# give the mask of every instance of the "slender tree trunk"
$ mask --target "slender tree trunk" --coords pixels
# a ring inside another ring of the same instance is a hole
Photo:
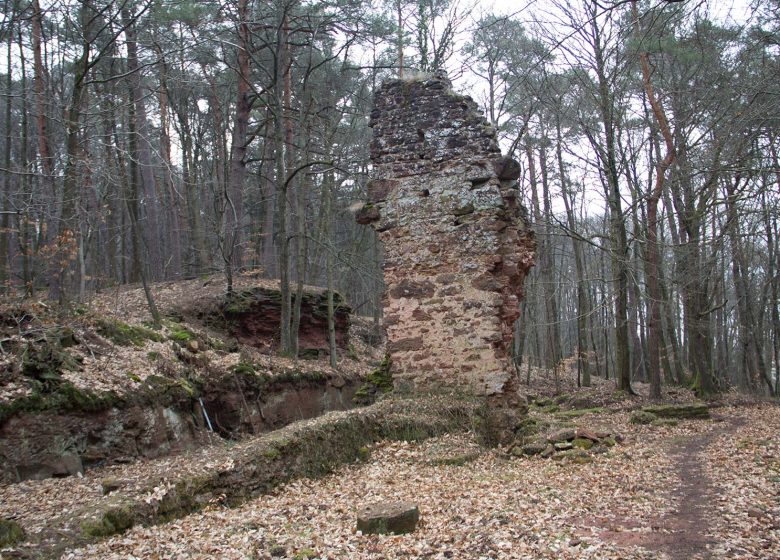
[[[755,329],[762,322],[757,320],[754,302],[755,294],[750,292],[748,276],[748,268],[740,238],[739,216],[736,206],[738,184],[741,180],[738,172],[734,183],[728,182],[726,187],[727,223],[727,229],[732,251],[732,274],[737,300],[737,317],[739,325],[739,337],[746,368],[746,379],[750,388],[755,391],[763,380],[771,393],[772,387],[770,378],[766,371],[761,345]]]
[[[238,0],[238,34],[237,57],[238,72],[235,116],[231,139],[230,167],[227,194],[227,202],[224,239],[225,247],[225,268],[241,267],[243,254],[242,241],[243,201],[246,168],[246,155],[248,142],[247,131],[251,107],[250,90],[250,57],[249,4],[248,0]]]
[[[673,138],[664,109],[657,99],[652,85],[649,61],[647,51],[642,50],[639,55],[644,89],[665,144],[666,152],[663,159],[657,163],[655,184],[647,200],[647,231],[646,268],[649,301],[648,324],[648,361],[651,383],[651,398],[658,400],[661,396],[660,356],[660,345],[662,337],[661,303],[662,299],[660,280],[660,261],[658,241],[658,205],[663,193],[666,172],[674,162],[676,154]],[[634,23],[635,38],[641,41],[641,35],[636,1],[632,1],[631,6]]]
[[[562,358],[557,292],[554,270],[554,245],[552,233],[552,210],[547,163],[546,142],[546,134],[544,140],[540,143],[539,152],[540,171],[542,188],[544,215],[544,230],[546,239],[545,248],[545,253],[541,255],[547,322],[547,336],[549,343],[553,367],[557,368]]]
[[[125,29],[126,45],[128,56],[128,83],[131,100],[130,131],[130,155],[131,159],[129,179],[130,189],[127,198],[128,211],[130,216],[133,241],[133,265],[141,280],[149,311],[156,326],[161,326],[161,317],[149,286],[144,262],[141,256],[141,248],[143,244],[139,221],[140,214],[139,177],[145,186],[144,191],[148,196],[156,193],[155,180],[151,162],[151,150],[146,133],[146,115],[141,88],[135,31],[135,17],[127,8],[121,11]],[[151,197],[150,206],[156,206],[156,200]],[[150,220],[153,231],[157,220]]]
[[[596,73],[598,92],[598,108],[604,136],[602,146],[599,152],[600,163],[605,181],[604,186],[609,209],[610,248],[614,295],[615,349],[615,376],[618,388],[632,394],[630,349],[628,315],[628,245],[624,214],[622,208],[616,142],[616,107],[608,78],[601,33],[595,12],[590,21],[596,68]]]
[[[542,289],[544,314],[542,319],[544,327],[543,345],[544,351],[539,350],[537,358],[542,366],[549,369],[553,369],[556,363],[550,325],[554,320],[551,315],[550,296],[553,289],[552,281],[549,277],[552,270],[549,259],[550,255],[548,248],[549,239],[541,208],[538,192],[538,178],[536,170],[535,154],[529,138],[525,147],[528,164],[529,183],[531,192],[532,210],[534,216],[535,228],[540,237],[539,243],[540,267],[537,277]]]
[[[163,51],[158,46],[157,53],[160,60],[159,65],[159,81],[160,135],[160,154],[163,166],[163,198],[167,199],[166,209],[168,224],[166,237],[170,240],[170,250],[169,261],[175,277],[179,277],[182,272],[182,258],[181,237],[182,233],[181,216],[179,205],[179,196],[176,192],[172,170],[173,166],[171,158],[171,141],[169,133],[169,104],[167,78],[167,65],[163,55]],[[167,263],[164,269],[164,277],[168,277],[167,272],[168,268]]]
[[[19,250],[21,255],[22,271],[22,277],[25,297],[33,297],[35,288],[34,283],[34,268],[29,220],[26,198],[30,195],[30,177],[25,173],[21,178],[20,196],[24,198],[25,209],[18,215],[19,233],[18,238]],[[29,134],[27,95],[23,94],[21,98],[21,141],[19,161],[19,167],[24,170],[28,170],[28,156]],[[17,37],[19,53],[19,63],[21,74],[21,92],[27,92],[27,77],[25,52],[21,30]]]
[[[276,85],[276,124],[277,146],[276,150],[278,195],[278,217],[280,245],[279,254],[280,285],[281,297],[280,340],[282,352],[290,354],[293,348],[291,333],[291,296],[289,270],[290,264],[288,231],[287,230],[287,197],[290,184],[293,178],[293,151],[292,125],[290,121],[291,101],[291,65],[289,49],[289,25],[287,16],[285,12],[278,34],[277,43],[277,52],[279,56]]]
[[[10,237],[8,233],[10,229],[10,219],[11,213],[9,202],[11,191],[11,174],[12,161],[11,157],[12,129],[11,123],[12,113],[12,101],[14,97],[12,91],[13,82],[12,75],[13,62],[12,57],[14,31],[10,26],[6,29],[7,37],[6,47],[7,51],[5,88],[6,92],[5,118],[6,128],[4,152],[4,166],[6,170],[3,174],[3,186],[0,195],[0,211],[2,211],[2,219],[0,223],[0,293],[4,293],[10,286],[8,285],[11,277],[12,271],[11,263],[9,259],[9,249]],[[14,2],[10,17],[11,22],[16,19],[16,2]]]
[[[571,186],[565,168],[562,153],[562,139],[560,121],[560,115],[556,112],[556,154],[561,182],[561,193],[566,213],[568,226],[572,234],[571,238],[573,249],[577,279],[577,307],[576,311],[577,325],[577,349],[578,371],[583,386],[587,387],[591,386],[590,370],[587,355],[587,322],[590,315],[590,305],[588,299],[582,241],[576,237],[576,222],[572,206],[574,201],[570,199],[569,190]]]
[[[74,294],[79,283],[79,269],[75,267],[78,258],[79,248],[78,244],[79,226],[78,208],[81,189],[79,185],[80,152],[79,141],[82,107],[86,91],[86,80],[90,62],[90,27],[91,13],[86,3],[79,8],[79,15],[83,35],[80,58],[74,63],[74,80],[70,101],[66,111],[65,127],[66,147],[66,159],[63,184],[63,193],[59,231],[56,241],[55,257],[50,264],[50,297],[65,304]]]
[[[326,274],[327,290],[328,337],[330,366],[335,369],[337,366],[337,353],[335,319],[334,294],[334,257],[333,253],[336,249],[334,230],[333,207],[334,187],[332,173],[327,173],[325,177],[323,187],[325,190],[325,196],[323,213],[325,216],[325,221],[327,232],[325,239]]]

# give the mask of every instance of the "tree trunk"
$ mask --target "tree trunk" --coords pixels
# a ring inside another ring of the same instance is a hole
[[[250,54],[249,7],[248,0],[238,0],[238,34],[237,57],[238,72],[235,116],[231,139],[230,167],[227,192],[227,201],[224,239],[225,247],[225,269],[241,267],[243,254],[242,245],[243,195],[246,170],[246,155],[248,143],[247,132],[251,104],[250,93]]]
[[[587,322],[590,315],[590,306],[588,298],[585,274],[585,264],[582,241],[576,237],[576,222],[573,210],[573,202],[570,198],[569,190],[571,186],[566,173],[562,153],[562,138],[559,113],[556,113],[556,153],[561,183],[561,193],[566,213],[568,226],[570,231],[575,263],[575,270],[577,277],[577,307],[576,311],[577,331],[577,357],[579,378],[583,386],[587,387],[591,386],[590,370],[587,355]]]
[[[122,13],[128,60],[128,81],[131,107],[130,122],[130,170],[129,179],[130,191],[127,197],[127,205],[131,221],[133,261],[134,267],[140,277],[151,316],[156,327],[161,326],[161,317],[149,286],[144,262],[141,257],[141,249],[143,242],[139,222],[140,212],[139,177],[145,185],[143,191],[148,195],[156,193],[155,180],[151,162],[151,150],[146,133],[146,114],[140,80],[135,31],[135,16],[127,9],[123,9]],[[155,232],[156,220],[151,219],[151,227]],[[150,206],[156,206],[156,199],[152,197]],[[150,213],[153,217],[156,213]]]

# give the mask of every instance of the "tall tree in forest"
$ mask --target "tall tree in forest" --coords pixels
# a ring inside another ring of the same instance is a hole
[[[236,17],[237,37],[236,71],[237,75],[235,112],[231,137],[230,162],[226,196],[226,211],[223,255],[228,293],[232,292],[233,268],[242,264],[242,230],[244,186],[246,171],[246,157],[249,140],[247,133],[250,113],[252,106],[250,65],[251,57],[250,15],[251,7],[249,0],[238,0]]]
[[[131,233],[133,240],[133,266],[141,280],[150,313],[154,324],[160,327],[161,317],[157,307],[149,284],[144,261],[141,257],[143,238],[140,225],[139,180],[144,184],[143,190],[147,196],[151,195],[150,206],[156,206],[155,194],[157,190],[152,164],[151,149],[147,132],[147,122],[144,98],[141,86],[141,77],[138,58],[136,32],[135,26],[137,17],[130,8],[124,8],[121,13],[122,23],[124,27],[125,41],[127,52],[127,67],[131,109],[130,138],[130,155],[129,191],[127,197],[127,204],[131,222]],[[155,220],[149,225],[153,228],[157,225]]]
[[[661,265],[658,238],[658,206],[662,196],[667,172],[674,162],[676,155],[673,137],[666,113],[653,88],[649,57],[647,50],[641,44],[643,34],[636,0],[630,2],[634,24],[634,37],[637,44],[643,86],[657,124],[664,141],[666,152],[662,160],[656,164],[656,171],[655,183],[647,198],[647,235],[646,264],[648,295],[648,359],[651,386],[650,397],[656,399],[661,399],[660,349],[662,336],[661,302],[662,298],[659,270]]]

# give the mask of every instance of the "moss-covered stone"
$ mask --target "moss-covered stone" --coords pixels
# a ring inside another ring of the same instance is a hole
[[[663,427],[675,427],[679,425],[679,421],[674,418],[658,418],[652,422],[652,426]]]
[[[49,387],[56,385],[62,381],[61,375],[64,370],[78,371],[80,367],[80,360],[69,353],[62,344],[61,331],[55,329],[48,332],[43,336],[37,339],[28,341],[24,347],[20,356],[21,364],[21,373],[25,376]]]
[[[592,448],[594,444],[592,440],[585,438],[575,438],[572,442],[573,447],[581,449],[588,450]]]
[[[606,437],[601,439],[600,444],[605,446],[608,447],[614,447],[617,443],[617,439],[613,436],[608,436]]]
[[[593,407],[595,408],[590,408],[560,411],[556,413],[556,417],[565,419],[576,418],[590,414],[597,414],[605,412],[605,409],[598,407]]]
[[[193,332],[183,327],[178,327],[171,330],[168,336],[169,339],[181,345],[185,345],[191,341],[195,341],[196,337]]]
[[[164,340],[160,334],[149,328],[129,325],[119,320],[103,318],[97,320],[97,331],[100,335],[118,345],[123,346],[131,346],[142,347],[148,341],[153,341],[160,342]]]
[[[231,372],[239,375],[255,375],[256,371],[254,363],[242,361],[231,367]]]
[[[541,422],[535,418],[528,416],[520,420],[516,428],[515,433],[516,437],[522,440],[532,437],[539,433],[543,426]]]
[[[630,423],[635,424],[642,425],[646,425],[650,424],[658,418],[655,414],[644,410],[638,410],[631,413],[629,420]]]
[[[391,372],[392,365],[392,361],[389,354],[387,353],[377,368],[367,375],[365,382],[360,386],[353,397],[353,401],[357,404],[365,405],[374,402],[378,395],[392,391],[393,387],[393,380]]]
[[[131,507],[115,507],[103,512],[99,519],[81,522],[81,531],[84,536],[90,538],[102,538],[121,533],[132,527],[135,523]]]
[[[553,455],[552,459],[556,461],[568,462],[576,464],[585,464],[593,462],[593,458],[584,450],[577,448],[561,451]]]
[[[704,419],[709,418],[709,407],[704,403],[688,403],[686,404],[670,404],[652,405],[643,407],[644,411],[651,413],[660,418]]]
[[[5,403],[0,403],[0,425],[9,418],[20,413],[63,412],[71,411],[84,412],[94,412],[109,409],[121,403],[122,399],[113,393],[96,393],[78,388],[68,382],[63,381],[52,387],[41,386],[31,394]]]
[[[13,545],[21,541],[25,538],[25,533],[23,529],[16,521],[0,518],[0,548],[1,548]]]
[[[523,445],[522,447],[516,447],[513,449],[519,452],[518,454],[529,456],[533,456],[542,454],[547,448],[547,444],[544,442],[534,442]]]

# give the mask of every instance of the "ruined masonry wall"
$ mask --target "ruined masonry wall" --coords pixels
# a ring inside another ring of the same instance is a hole
[[[500,155],[495,132],[470,98],[452,93],[450,80],[441,75],[423,81],[390,81],[376,93],[370,126],[374,127],[371,150],[374,172],[369,188],[369,201],[357,215],[358,222],[374,226],[385,247],[384,274],[386,285],[384,317],[396,388],[404,390],[426,390],[449,387],[480,395],[498,395],[512,391],[514,377],[508,355],[513,323],[518,318],[525,276],[534,262],[535,243],[517,199],[516,181],[520,171],[518,163]]]

